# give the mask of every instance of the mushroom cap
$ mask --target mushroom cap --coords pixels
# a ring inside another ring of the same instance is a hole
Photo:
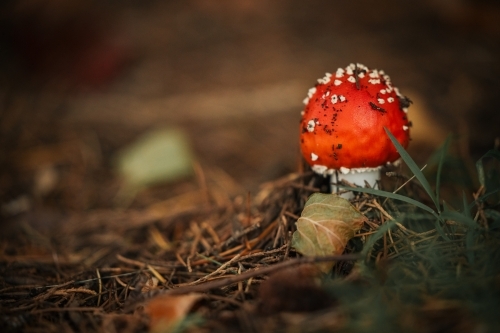
[[[365,66],[360,64],[351,64],[345,68],[340,68],[333,74],[326,73],[325,77],[319,80],[315,87],[311,88],[304,102],[306,106],[303,112],[300,127],[300,143],[303,156],[317,173],[331,173],[335,170],[340,170],[345,173],[352,169],[359,171],[366,169],[377,168],[387,163],[394,162],[399,158],[399,154],[385,132],[384,126],[393,134],[403,147],[407,147],[410,139],[409,134],[410,123],[407,116],[408,107],[411,101],[399,93],[398,89],[392,85],[389,76],[382,71],[369,69]]]

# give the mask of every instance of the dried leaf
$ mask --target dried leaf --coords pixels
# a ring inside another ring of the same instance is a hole
[[[297,228],[293,235],[292,242],[292,246],[301,254],[307,256],[319,256],[340,255],[344,250],[347,243],[361,227],[366,219],[360,212],[345,199],[333,194],[326,194],[316,193],[311,195],[305,205],[301,215],[296,224]],[[326,273],[332,269],[334,262],[319,264],[319,268]]]
[[[174,332],[176,328],[188,314],[192,308],[203,296],[202,294],[194,294],[178,295],[179,296],[171,295],[160,295],[150,300],[144,307],[144,313],[150,318],[149,332]]]

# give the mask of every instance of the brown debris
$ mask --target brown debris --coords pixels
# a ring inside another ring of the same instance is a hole
[[[269,315],[280,312],[309,312],[326,308],[332,305],[334,301],[330,295],[320,285],[321,273],[315,265],[301,265],[301,266],[293,267],[278,271],[270,276],[269,279],[262,283],[258,291],[259,299],[261,304],[260,311],[265,314]]]

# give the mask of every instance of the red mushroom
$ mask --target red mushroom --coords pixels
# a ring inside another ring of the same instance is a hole
[[[304,158],[316,173],[324,175],[332,175],[332,183],[338,183],[342,178],[353,184],[364,186],[365,180],[373,187],[380,178],[379,170],[383,165],[392,163],[399,159],[399,155],[383,128],[386,127],[406,149],[409,142],[409,131],[410,123],[407,116],[408,108],[411,102],[408,98],[400,94],[397,88],[393,86],[388,75],[381,70],[371,70],[360,63],[337,69],[335,74],[326,73],[325,77],[318,80],[318,84],[309,90],[308,97],[304,98],[305,109],[302,113],[300,140],[301,150]]]

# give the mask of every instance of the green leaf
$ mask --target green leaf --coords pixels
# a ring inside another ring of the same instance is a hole
[[[392,134],[388,129],[384,127],[384,129],[397,150],[401,157],[421,184],[431,199],[434,203],[436,207],[438,212],[440,211],[440,206],[438,201],[429,183],[420,169],[394,136]]]
[[[188,142],[183,132],[175,129],[163,129],[150,132],[146,134],[120,152],[117,159],[117,168],[119,173],[123,179],[126,187],[137,188],[164,182],[174,181],[192,174],[192,156]]]
[[[368,219],[363,215],[345,199],[333,194],[326,194],[316,193],[311,195],[305,205],[300,217],[296,223],[297,229],[294,233],[292,239],[292,246],[300,253],[305,256],[319,256],[340,255],[344,250],[347,243],[361,227],[364,222]],[[319,268],[325,273],[330,271],[334,264],[330,262],[318,264]]]
[[[119,152],[115,158],[115,168],[122,182],[120,189],[115,198],[115,204],[122,206],[126,206],[132,202],[136,194],[144,188],[158,184],[176,181],[189,176],[193,175],[193,159],[189,143],[183,132],[177,129],[171,128],[153,130],[145,134]]]

